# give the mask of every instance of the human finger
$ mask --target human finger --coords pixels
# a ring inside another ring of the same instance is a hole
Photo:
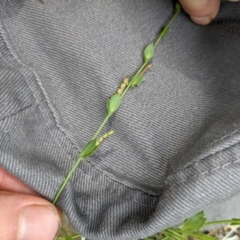
[[[182,6],[186,13],[188,13],[193,22],[197,23],[195,24],[204,25],[209,24],[216,16],[219,10],[220,5],[220,1],[218,0],[179,0]]]
[[[6,171],[4,168],[0,167],[0,190],[4,191],[8,191],[21,193],[25,193],[30,194],[37,195],[37,193],[24,183],[19,179]]]
[[[0,191],[0,210],[1,214],[0,223],[0,235],[2,239],[15,240],[43,240],[53,240],[56,236],[59,230],[60,226],[60,217],[56,208],[50,203],[46,200],[42,198],[36,196],[19,193],[8,192]]]

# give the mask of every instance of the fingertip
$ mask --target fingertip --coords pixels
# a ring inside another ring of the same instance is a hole
[[[40,240],[44,239],[49,240],[53,240],[56,235],[57,234],[61,224],[61,218],[58,209],[52,204],[48,201],[42,198],[35,196],[25,194],[9,192],[0,191],[0,210],[1,214],[0,223],[0,235],[3,239],[16,240],[26,240],[30,239]]]
[[[195,23],[199,25],[205,25],[209,24],[212,20],[209,16],[202,16],[200,17],[190,16],[191,20]]]
[[[180,2],[185,12],[189,14],[193,22],[200,25],[206,25],[210,23],[216,16],[219,10],[220,5],[220,1],[218,0],[180,0]]]
[[[18,225],[18,229],[17,238],[19,240],[30,240],[34,239],[39,240],[43,239],[48,240],[53,240],[56,236],[58,233],[60,229],[60,220],[55,208],[50,205],[29,205],[21,210],[20,213]]]

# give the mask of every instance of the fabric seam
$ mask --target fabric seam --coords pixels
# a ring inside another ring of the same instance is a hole
[[[24,111],[32,106],[34,104],[29,104],[31,105],[28,105],[24,107],[23,108],[18,110],[14,112],[9,115],[5,116],[4,117],[0,119],[0,122],[5,120],[5,119],[13,116],[18,114],[23,111]]]
[[[199,173],[196,174],[183,180],[172,184],[167,182],[169,182],[168,180],[164,183],[169,184],[167,185],[171,187],[169,188],[173,188],[173,186],[174,186],[187,181],[190,179],[194,178],[201,175],[205,175],[205,174],[213,172],[219,169],[219,168],[223,168],[231,164],[234,164],[240,162],[240,159],[235,161],[230,161],[221,165],[219,165],[214,168],[210,169],[210,170]],[[227,147],[208,155],[208,156],[202,159],[201,159],[193,164],[177,172],[172,175],[168,176],[171,177],[172,177],[178,173],[183,172],[183,170],[189,167],[193,167],[191,166],[197,164],[201,161],[211,157],[219,153],[222,153],[227,150],[239,144],[240,142],[240,141],[237,141],[237,142]]]

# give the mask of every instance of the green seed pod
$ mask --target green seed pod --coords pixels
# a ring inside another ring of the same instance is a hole
[[[117,93],[113,95],[112,96],[108,101],[107,104],[108,116],[111,116],[119,107],[121,103],[121,95]]]
[[[80,155],[82,158],[86,158],[93,154],[97,149],[98,148],[97,141],[96,139],[92,139],[94,140],[90,140],[85,146],[80,154]]]
[[[147,62],[151,60],[154,54],[154,44],[152,43],[148,45],[144,50],[143,54],[144,58],[144,62]]]
[[[143,76],[137,76],[133,77],[133,78],[130,83],[131,85],[131,87],[135,87],[138,86],[143,82],[144,78]]]

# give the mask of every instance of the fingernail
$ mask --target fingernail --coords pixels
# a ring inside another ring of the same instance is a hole
[[[21,211],[19,219],[18,240],[43,240],[41,239],[48,240],[53,240],[56,236],[59,230],[60,226],[60,221],[58,216],[54,209],[50,206],[39,206],[35,205],[37,206],[28,206],[26,207]]]
[[[206,25],[210,23],[212,19],[208,16],[199,17],[191,16],[190,17],[194,23],[195,22],[197,24],[202,25]]]

